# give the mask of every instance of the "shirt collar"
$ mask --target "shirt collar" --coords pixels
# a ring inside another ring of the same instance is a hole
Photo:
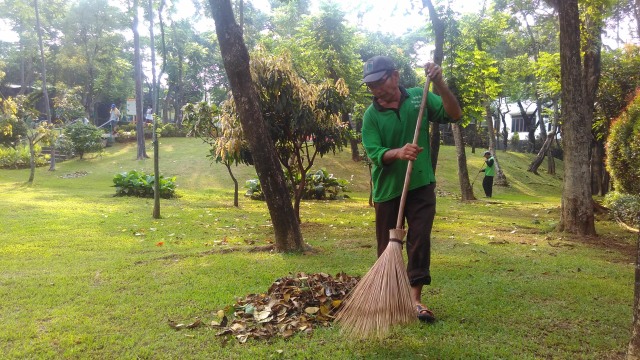
[[[401,94],[399,102],[399,107],[401,106],[404,101],[405,100],[410,97],[409,93],[407,91],[404,87],[400,86],[399,87]],[[385,111],[390,109],[382,106],[377,102],[377,98],[375,97],[374,96],[372,100],[374,108],[378,111]]]

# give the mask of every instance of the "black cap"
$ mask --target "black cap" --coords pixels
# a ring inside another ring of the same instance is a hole
[[[381,79],[387,71],[393,70],[397,69],[392,59],[388,57],[384,56],[375,56],[366,61],[364,65],[363,80],[361,80],[365,83],[374,82]]]

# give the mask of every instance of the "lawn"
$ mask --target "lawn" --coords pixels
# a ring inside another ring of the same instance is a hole
[[[161,220],[152,219],[153,199],[115,198],[111,180],[116,173],[134,169],[152,172],[153,161],[135,161],[136,149],[133,144],[116,144],[101,155],[59,163],[55,172],[37,169],[34,185],[27,186],[28,170],[0,170],[0,353],[7,359],[179,359],[550,359],[620,359],[631,335],[635,238],[601,214],[596,221],[597,238],[578,238],[552,231],[559,220],[561,175],[535,175],[526,171],[532,155],[498,152],[498,158],[511,186],[495,188],[492,201],[482,198],[480,174],[474,186],[478,202],[459,202],[455,148],[442,147],[438,167],[438,212],[433,234],[432,269],[433,285],[425,288],[424,300],[434,311],[439,320],[433,325],[415,324],[394,330],[389,338],[378,341],[357,341],[343,337],[336,327],[317,328],[310,334],[241,344],[232,337],[216,336],[218,329],[209,326],[217,311],[252,293],[265,293],[274,280],[297,272],[364,275],[375,260],[374,210],[368,205],[368,169],[345,152],[319,159],[317,166],[351,182],[349,199],[329,202],[304,201],[301,206],[302,232],[312,251],[300,255],[247,251],[252,247],[272,244],[273,236],[266,204],[240,196],[240,207],[233,207],[233,184],[224,166],[208,162],[206,145],[195,139],[161,138],[160,157],[162,175],[177,177],[179,199],[161,200]],[[168,325],[169,320],[188,323],[199,317],[206,326],[176,331]],[[256,174],[252,167],[240,166],[232,168],[241,185]],[[484,158],[467,148],[470,175],[475,176]]]

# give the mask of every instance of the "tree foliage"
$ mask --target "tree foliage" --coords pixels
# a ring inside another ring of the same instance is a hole
[[[251,70],[255,88],[258,94],[263,116],[268,127],[271,138],[274,142],[278,158],[292,184],[296,184],[294,210],[299,218],[299,205],[305,184],[306,174],[313,165],[316,157],[340,150],[347,143],[348,132],[339,115],[344,111],[347,97],[349,93],[345,83],[341,78],[335,83],[327,81],[319,85],[310,84],[298,75],[289,56],[278,57],[270,55],[262,51],[258,51],[252,56]],[[222,118],[229,116],[237,117],[235,105],[224,108]]]
[[[640,156],[640,92],[636,92],[636,96],[619,118],[611,125],[611,132],[607,144],[607,166],[613,179],[615,188],[622,193],[633,194],[640,194]]]
[[[103,132],[95,126],[90,124],[85,124],[79,121],[64,127],[64,135],[71,141],[71,146],[74,153],[82,159],[85,153],[96,152],[101,151],[103,147],[102,142],[102,136]]]

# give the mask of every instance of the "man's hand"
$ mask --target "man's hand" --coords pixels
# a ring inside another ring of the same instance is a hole
[[[405,160],[412,161],[416,160],[419,153],[423,151],[423,148],[411,143],[408,143],[401,148],[392,149],[384,153],[382,160],[384,164],[390,164],[397,160]]]
[[[411,143],[407,143],[406,145],[401,148],[397,149],[398,151],[396,155],[396,159],[413,161],[417,159],[418,154],[423,151],[423,148]]]
[[[425,75],[429,77],[431,81],[435,82],[442,79],[442,68],[438,65],[434,63],[426,63],[424,67],[425,71]]]

